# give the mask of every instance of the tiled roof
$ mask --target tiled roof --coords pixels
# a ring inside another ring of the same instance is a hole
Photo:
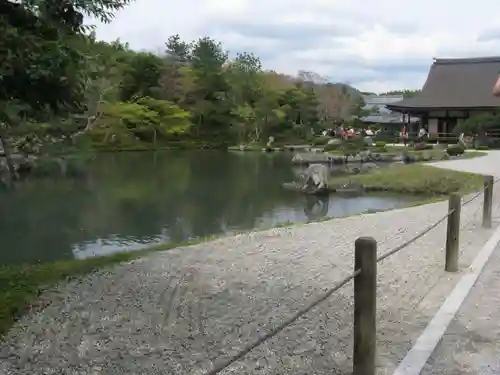
[[[492,89],[500,73],[500,57],[485,57],[483,58],[445,59],[435,59],[431,67],[426,81],[420,93],[414,97],[404,99],[395,103],[388,104],[387,108],[395,110],[444,108],[443,109],[493,108],[500,107],[500,100],[492,95]]]

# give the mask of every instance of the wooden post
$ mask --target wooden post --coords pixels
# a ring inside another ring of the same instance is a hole
[[[452,193],[449,198],[449,212],[453,212],[448,216],[447,223],[446,252],[445,271],[450,272],[457,272],[458,270],[459,237],[460,227],[461,203],[461,196],[456,193]]]
[[[375,375],[376,331],[376,303],[377,243],[372,237],[360,237],[355,242],[355,263],[354,268],[362,272],[354,278],[354,337],[353,360],[353,375]]]
[[[482,224],[483,228],[492,228],[492,209],[493,189],[493,185],[494,181],[493,176],[484,176],[484,192],[483,215],[483,222]]]

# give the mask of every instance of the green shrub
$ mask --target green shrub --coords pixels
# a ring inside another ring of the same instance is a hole
[[[429,144],[427,144],[424,142],[420,142],[415,144],[414,145],[414,149],[417,151],[419,151],[431,149],[433,148],[433,145]]]
[[[382,141],[388,143],[397,143],[397,135],[394,133],[384,132],[380,132],[374,137],[373,137],[375,142]]]
[[[324,151],[332,151],[339,150],[343,149],[343,144],[328,144],[324,146]]]
[[[312,145],[317,146],[321,146],[326,145],[331,138],[329,137],[321,136],[319,137],[315,137],[312,141]]]
[[[463,154],[465,150],[464,149],[461,145],[457,144],[453,144],[455,145],[451,145],[446,149],[446,153],[451,156],[454,156]]]
[[[489,150],[489,146],[485,145],[481,145],[477,147],[477,150]]]
[[[386,142],[384,141],[376,141],[375,143],[375,147],[378,148],[385,148],[386,144]]]
[[[346,150],[347,149],[354,150],[360,150],[366,147],[363,137],[361,137],[355,136],[357,137],[352,137],[347,139],[344,141]]]
[[[500,147],[500,139],[491,138],[487,140],[487,146],[491,149],[499,149]]]

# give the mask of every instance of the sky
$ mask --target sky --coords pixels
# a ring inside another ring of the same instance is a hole
[[[294,75],[300,70],[312,71],[326,77],[333,82],[347,83],[363,91],[380,93],[400,89],[420,89],[424,83],[433,58],[492,56],[500,55],[500,0],[458,1],[454,0],[245,0],[138,0],[118,13],[113,22],[105,25],[97,24],[97,38],[108,41],[119,39],[128,42],[134,50],[162,51],[168,37],[178,33],[183,40],[193,40],[203,36],[209,36],[221,42],[232,57],[238,52],[251,52],[260,57],[264,68]]]

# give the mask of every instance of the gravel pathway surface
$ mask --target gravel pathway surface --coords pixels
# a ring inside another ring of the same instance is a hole
[[[353,270],[353,243],[358,236],[372,236],[378,240],[380,254],[410,239],[447,213],[447,201],[435,204],[252,233],[159,253],[78,279],[45,293],[42,298],[53,302],[40,311],[33,311],[19,321],[0,345],[0,374],[203,374],[217,361],[231,355],[319,295]],[[378,281],[378,366],[389,373],[404,356],[461,275],[444,273],[445,222],[411,246],[380,263]],[[277,336],[254,350],[244,358],[225,370],[222,374],[350,374],[352,345],[352,284],[348,284],[331,298]],[[460,266],[466,268],[493,231],[481,228],[481,198],[463,208]],[[492,173],[500,163],[500,153],[491,152],[487,157],[449,162],[440,165]],[[500,187],[495,194],[495,208],[500,202]]]
[[[421,375],[500,375],[500,346],[499,342],[500,334],[500,296],[498,292],[500,288],[500,246],[497,246],[484,270],[461,307],[457,315],[448,328],[441,342],[429,360]]]

